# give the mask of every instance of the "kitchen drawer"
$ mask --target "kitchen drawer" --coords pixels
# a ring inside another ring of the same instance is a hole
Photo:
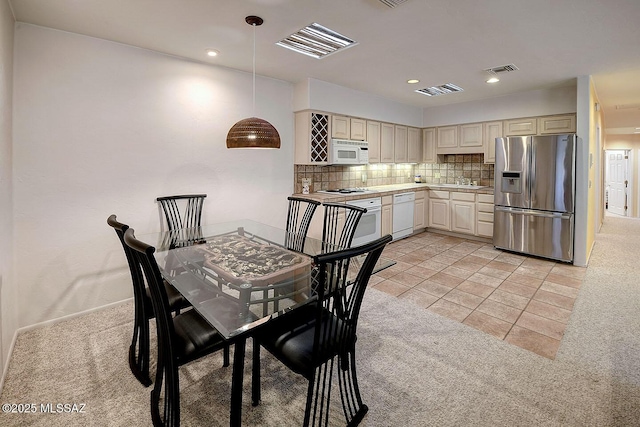
[[[416,190],[415,195],[416,200],[423,199],[425,198],[427,192],[425,191],[417,191]]]
[[[481,203],[489,203],[493,204],[494,202],[494,195],[492,194],[478,194],[478,202]]]
[[[386,195],[381,197],[382,201],[382,205],[391,205],[393,202],[393,196],[391,195]]]
[[[487,203],[479,203],[478,202],[477,207],[478,212],[486,212],[493,213],[494,211],[494,206],[491,202],[491,204]]]
[[[451,200],[466,201],[471,202],[475,202],[475,193],[467,193],[455,192],[451,192]]]
[[[477,220],[480,221],[489,222],[493,223],[494,214],[492,213],[479,211],[477,214]]]
[[[432,199],[449,199],[449,191],[435,190],[430,190],[429,193],[429,198]]]
[[[489,237],[493,237],[493,223],[479,222],[478,221],[476,232],[478,236]]]

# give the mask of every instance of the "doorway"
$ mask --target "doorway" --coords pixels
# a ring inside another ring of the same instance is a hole
[[[606,167],[605,190],[606,194],[605,199],[605,208],[607,212],[618,215],[624,216],[628,216],[628,184],[629,180],[628,171],[629,150],[606,150]]]

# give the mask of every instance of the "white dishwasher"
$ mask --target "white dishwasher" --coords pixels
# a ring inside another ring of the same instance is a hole
[[[414,217],[415,192],[409,192],[407,193],[395,194],[393,197],[393,209],[392,232],[393,241],[407,236],[413,233]]]

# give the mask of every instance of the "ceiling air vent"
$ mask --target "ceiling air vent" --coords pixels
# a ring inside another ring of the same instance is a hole
[[[489,73],[496,74],[510,72],[518,70],[519,68],[513,64],[507,64],[509,65],[505,65],[486,69],[484,70]]]
[[[378,0],[382,3],[391,8],[393,8],[402,4],[408,0]]]
[[[439,86],[434,86],[427,88],[421,89],[414,91],[424,95],[431,96],[436,96],[443,95],[451,93],[464,91],[462,88],[451,83],[447,83]]]
[[[276,43],[277,45],[314,58],[319,59],[358,44],[357,42],[317,23],[313,23],[308,26],[299,30],[295,33]]]

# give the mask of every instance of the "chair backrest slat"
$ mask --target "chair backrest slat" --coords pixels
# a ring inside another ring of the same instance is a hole
[[[151,301],[154,309],[158,331],[158,359],[163,358],[162,363],[158,362],[158,366],[165,366],[162,364],[173,363],[174,358],[172,342],[175,334],[173,321],[167,293],[163,282],[163,278],[154,256],[155,248],[135,238],[134,230],[130,228],[124,234],[124,242],[130,249],[136,263],[141,266],[149,288],[151,296]]]
[[[178,229],[193,228],[201,226],[201,221],[203,204],[206,194],[196,194],[192,195],[182,195],[158,197],[156,200],[160,203],[164,213],[168,230],[170,231]]]
[[[303,252],[308,231],[314,213],[316,209],[321,203],[317,201],[295,197],[288,197],[289,205],[286,227],[285,246],[289,249],[299,252]]]
[[[339,249],[350,248],[359,222],[363,214],[367,212],[366,208],[358,207],[340,203],[322,203],[325,208],[323,228],[323,245],[322,252],[331,252]]]
[[[316,315],[316,327],[314,339],[314,362],[319,364],[323,362],[322,358],[336,353],[336,345],[340,348],[339,352],[345,354],[350,351],[355,344],[357,323],[363,297],[374,268],[380,257],[385,247],[392,239],[391,235],[386,235],[374,241],[361,246],[315,256],[314,263],[318,268],[319,274],[317,292],[318,301]],[[350,281],[349,270],[353,258],[366,256],[362,262],[355,278]],[[327,322],[325,316],[333,316],[337,321]]]

